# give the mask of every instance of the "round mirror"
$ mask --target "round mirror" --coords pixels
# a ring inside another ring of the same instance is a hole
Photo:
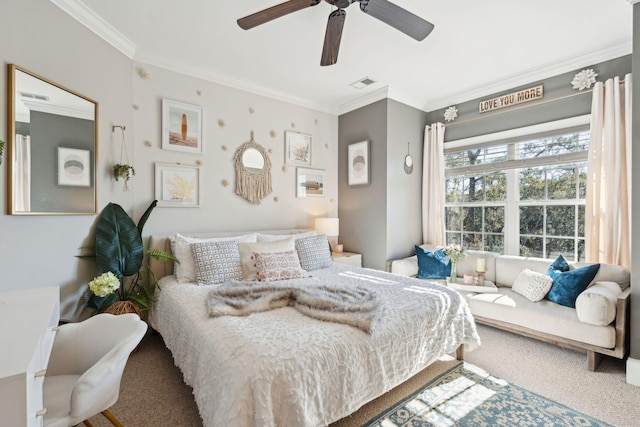
[[[262,154],[256,149],[252,148],[247,148],[242,155],[242,162],[243,166],[251,171],[256,172],[261,171],[264,167],[265,160]]]

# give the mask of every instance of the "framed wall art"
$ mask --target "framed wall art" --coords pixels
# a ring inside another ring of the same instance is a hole
[[[200,168],[196,166],[162,163],[155,163],[155,199],[158,200],[158,206],[169,207],[199,207],[200,201]]]
[[[312,141],[311,135],[304,134],[299,132],[291,131],[285,131],[285,163],[290,164],[311,166]]]
[[[348,186],[362,185],[366,185],[370,183],[370,169],[369,146],[369,140],[351,144],[348,147]]]
[[[65,186],[91,187],[91,150],[58,147],[58,185]]]
[[[170,100],[162,99],[162,149],[194,153],[199,154],[203,153],[202,134],[202,121],[203,111],[201,107]]]
[[[325,197],[326,170],[303,168],[297,168],[296,193],[296,197]]]

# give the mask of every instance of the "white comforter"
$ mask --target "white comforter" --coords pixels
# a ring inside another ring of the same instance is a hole
[[[209,318],[205,298],[212,287],[177,283],[174,276],[167,276],[160,281],[161,290],[152,315],[152,324],[163,337],[187,383],[193,387],[196,402],[205,426],[278,426],[297,427],[325,426],[353,412],[364,404],[404,381],[443,355],[454,351],[462,343],[477,345],[479,341],[474,322],[467,305],[458,293],[440,285],[378,271],[335,264],[331,267],[311,273],[326,283],[340,282],[369,287],[375,290],[382,306],[372,335],[352,326],[313,319],[290,307],[239,317]]]

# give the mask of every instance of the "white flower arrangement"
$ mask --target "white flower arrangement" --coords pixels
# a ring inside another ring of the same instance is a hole
[[[443,249],[443,251],[450,259],[452,263],[457,263],[466,257],[465,249],[460,245],[456,244],[450,244]]]
[[[98,276],[89,282],[89,288],[96,296],[100,297],[104,297],[115,292],[120,286],[120,280],[113,273],[109,271]]]
[[[446,109],[444,113],[444,117],[447,122],[455,120],[457,116],[458,111],[456,106],[451,106]]]
[[[592,69],[586,69],[577,73],[574,77],[571,83],[572,83],[573,89],[583,90],[585,89],[589,89],[592,85],[596,83],[596,79],[597,75]]]

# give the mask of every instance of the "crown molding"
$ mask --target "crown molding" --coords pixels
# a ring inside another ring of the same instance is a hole
[[[563,61],[550,64],[497,81],[487,83],[478,88],[474,88],[445,97],[427,102],[419,108],[426,112],[430,112],[453,105],[493,94],[537,81],[569,72],[588,66],[620,57],[632,53],[632,45],[631,40],[624,40],[599,50]]]
[[[255,83],[233,77],[229,75],[213,71],[188,63],[151,52],[138,49],[134,59],[136,61],[207,81],[262,96],[330,114],[337,115],[337,110],[334,106],[316,103],[303,98],[293,96],[288,93],[271,89]]]
[[[627,0],[631,5],[635,5],[635,4],[640,2],[640,0]]]
[[[136,50],[136,45],[130,40],[103,19],[79,0],[49,0],[54,4],[118,50],[131,59],[134,57]]]

